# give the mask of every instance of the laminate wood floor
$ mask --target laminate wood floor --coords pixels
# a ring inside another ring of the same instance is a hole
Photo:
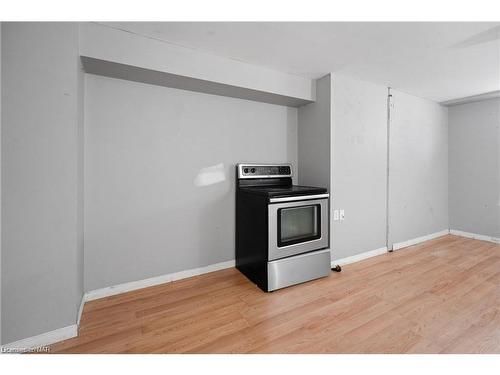
[[[78,337],[55,344],[51,348],[52,353],[500,353],[500,245],[448,235],[425,243],[344,266],[342,273],[333,273],[328,277],[270,293],[262,292],[235,269],[229,269],[85,303]]]

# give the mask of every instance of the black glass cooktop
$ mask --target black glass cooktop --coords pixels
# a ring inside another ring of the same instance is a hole
[[[322,194],[327,192],[327,189],[318,187],[314,187],[293,185],[289,186],[268,186],[248,187],[244,187],[240,188],[241,190],[255,194],[263,195],[268,197],[289,196],[301,195]]]

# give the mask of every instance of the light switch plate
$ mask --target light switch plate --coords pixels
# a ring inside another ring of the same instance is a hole
[[[334,221],[338,221],[339,219],[339,210],[334,210],[333,213],[333,219]]]
[[[341,209],[340,212],[340,219],[341,221],[345,220],[345,213],[343,209]]]

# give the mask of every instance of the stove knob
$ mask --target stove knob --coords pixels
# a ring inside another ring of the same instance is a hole
[[[255,168],[251,168],[251,173],[255,173],[256,169],[255,171]]]
[[[244,168],[244,170],[243,170],[245,174],[248,173],[248,168]]]

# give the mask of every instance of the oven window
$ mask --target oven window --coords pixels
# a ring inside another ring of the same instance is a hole
[[[303,206],[279,209],[278,216],[278,247],[285,246],[317,239],[321,237],[320,228],[320,205],[312,205],[308,206]]]

